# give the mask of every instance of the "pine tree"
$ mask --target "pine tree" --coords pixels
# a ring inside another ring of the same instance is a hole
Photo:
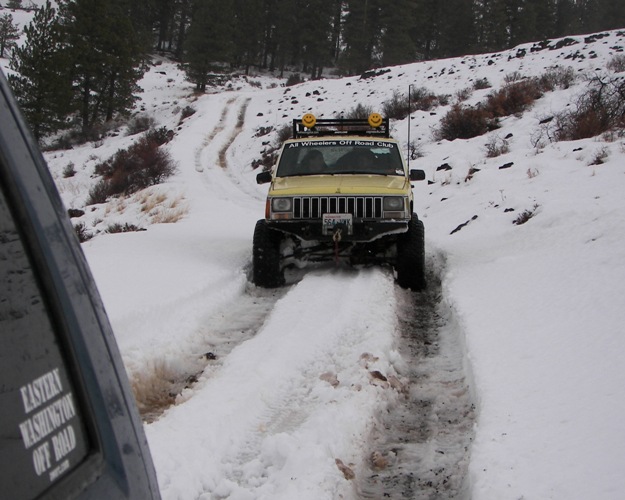
[[[21,9],[22,7],[22,0],[9,0],[7,4],[7,8],[15,10],[16,9]]]
[[[381,4],[386,4],[384,0],[350,0],[346,1],[347,13],[345,20],[344,40],[346,47],[342,60],[342,64],[348,73],[360,73],[372,67],[379,44],[381,33]]]
[[[155,31],[158,33],[156,46],[158,51],[166,51],[172,49],[173,41],[173,23],[175,11],[175,0],[154,0]]]
[[[383,34],[381,35],[380,47],[382,54],[382,64],[386,66],[411,62],[415,60],[416,56],[416,49],[415,44],[411,36],[411,30],[414,25],[416,4],[411,0],[398,0],[400,1],[384,3],[381,6],[381,22]]]
[[[581,25],[581,32],[588,33],[595,32],[601,30],[601,12],[599,0],[578,0],[576,4],[578,11],[578,15]]]
[[[287,65],[294,65],[300,62],[300,50],[298,18],[298,5],[292,0],[265,0],[264,47],[262,62],[262,67],[272,70],[279,68],[282,76]]]
[[[625,2],[621,1],[607,0],[599,0],[600,17],[599,22],[602,29],[610,29],[625,28]]]
[[[16,48],[9,67],[17,73],[9,75],[9,81],[35,137],[39,139],[46,134],[57,130],[63,126],[65,115],[68,109],[69,91],[66,70],[62,57],[62,41],[56,11],[49,1],[35,13],[31,23],[25,28],[26,40],[22,47]]]
[[[195,84],[198,91],[204,92],[209,81],[210,73],[219,67],[219,63],[230,62],[232,55],[232,32],[234,19],[231,0],[197,0],[185,42],[185,52],[184,57],[186,74],[188,79]]]
[[[514,0],[518,4],[514,17],[509,16],[509,24],[511,33],[510,40],[510,45],[514,46],[521,43],[539,40],[543,40],[555,35],[556,29],[557,8],[555,0]]]
[[[442,15],[442,3],[437,0],[417,0],[415,8],[415,14],[414,27],[412,33],[412,38],[415,44],[416,50],[420,54],[422,59],[429,59],[438,55],[441,51],[441,39],[444,26],[444,19]]]
[[[19,29],[13,24],[13,18],[11,14],[5,14],[0,19],[0,57],[5,57],[5,51],[12,49],[15,45],[15,41],[19,39],[20,33]]]
[[[556,0],[556,12],[554,24],[554,36],[559,37],[577,32],[578,26],[575,10],[576,10],[574,0]]]
[[[61,14],[64,37],[67,45],[66,54],[67,59],[72,68],[73,95],[74,108],[79,114],[83,132],[88,133],[98,122],[111,120],[116,114],[128,114],[136,100],[136,94],[140,91],[137,82],[143,73],[144,47],[140,36],[132,24],[130,14],[131,0],[111,0],[104,2],[97,0],[64,0],[61,4]]]
[[[437,57],[452,57],[466,54],[476,47],[476,43],[475,26],[473,20],[473,0],[450,0],[441,5],[441,12],[442,19],[446,21],[440,25],[440,38],[439,47],[436,53]]]
[[[233,31],[233,60],[235,65],[244,67],[246,74],[249,74],[250,67],[254,65],[260,65],[261,56],[263,47],[263,23],[258,21],[264,19],[264,4],[263,0],[234,0],[235,25]]]
[[[478,0],[475,2],[476,8],[476,26],[480,26],[477,39],[480,49],[490,51],[500,50],[509,47],[508,18],[507,8],[505,0]]]
[[[186,35],[191,19],[192,6],[193,2],[192,0],[178,0],[177,7],[178,5],[177,13],[175,20],[175,30],[176,28],[174,54],[177,59],[181,60],[183,55],[185,38],[186,40]]]
[[[334,0],[333,5],[331,28],[331,38],[332,60],[335,65],[339,59],[341,47],[341,39],[343,27],[342,20],[345,2],[342,0]]]
[[[298,25],[300,26],[300,45],[302,49],[303,71],[310,73],[312,79],[321,78],[323,67],[329,65],[332,56],[331,35],[332,11],[327,8],[327,0],[308,0],[302,4],[299,13]]]

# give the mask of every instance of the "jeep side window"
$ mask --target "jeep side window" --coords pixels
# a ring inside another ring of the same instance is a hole
[[[0,184],[0,409],[0,481],[4,494],[10,493],[12,498],[29,499],[37,497],[81,463],[91,450],[81,409],[64,354],[26,249],[11,213],[8,200]]]

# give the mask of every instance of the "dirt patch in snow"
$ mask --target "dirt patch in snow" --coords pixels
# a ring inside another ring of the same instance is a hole
[[[370,453],[360,466],[355,487],[360,498],[458,499],[468,497],[467,471],[475,417],[475,411],[465,370],[461,334],[441,296],[441,287],[439,278],[431,273],[427,290],[419,294],[396,288],[400,329],[399,351],[403,358],[397,369],[399,379],[404,387],[379,415],[371,437]]]

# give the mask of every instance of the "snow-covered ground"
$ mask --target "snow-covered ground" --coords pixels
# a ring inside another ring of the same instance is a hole
[[[424,221],[430,270],[441,280],[442,303],[451,315],[477,415],[467,480],[470,497],[477,500],[560,499],[617,499],[625,489],[625,394],[625,369],[621,366],[625,345],[625,138],[616,136],[558,143],[538,140],[541,120],[565,108],[586,87],[582,75],[608,71],[605,64],[625,48],[625,33],[611,32],[605,37],[553,50],[502,53],[397,66],[374,78],[325,79],[286,88],[267,76],[242,78],[199,98],[174,64],[160,60],[141,81],[143,112],[177,133],[168,146],[179,172],[166,183],[129,198],[89,208],[78,221],[98,235],[83,245],[104,300],[130,377],[138,392],[149,392],[166,378],[189,373],[198,381],[177,395],[176,404],[145,426],[164,499],[317,499],[358,498],[349,472],[374,450],[367,449],[375,418],[397,388],[371,380],[373,370],[390,379],[401,371],[398,307],[392,274],[387,269],[318,268],[301,273],[284,290],[262,291],[248,283],[254,222],[264,214],[266,186],[256,186],[252,163],[275,135],[258,136],[259,127],[280,127],[308,111],[327,118],[361,103],[378,109],[396,90],[406,94],[409,85],[452,96],[486,77],[493,88],[474,91],[466,103],[477,103],[515,71],[525,77],[542,75],[547,68],[572,66],[579,78],[571,88],[548,93],[523,115],[504,118],[500,129],[472,140],[434,141],[432,133],[449,106],[412,114],[410,137],[419,143],[423,155],[411,167],[424,169],[430,182],[414,184],[415,208]],[[83,208],[96,164],[137,139],[122,133],[115,138],[45,155],[67,207]],[[509,136],[509,152],[494,158],[486,157],[486,143]],[[146,227],[147,231],[117,234],[102,231],[116,221]],[[394,136],[407,143],[408,120],[393,122]],[[526,210],[534,214],[525,224],[512,224]],[[72,162],[77,174],[66,179],[62,172]],[[196,113],[180,122],[184,107],[192,106]],[[590,165],[601,152],[605,163]],[[452,170],[436,170],[446,162]]]

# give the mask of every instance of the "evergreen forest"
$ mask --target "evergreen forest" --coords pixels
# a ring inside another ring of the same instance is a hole
[[[313,79],[321,77],[324,71],[340,75],[359,74],[372,68],[470,54],[499,51],[527,42],[625,27],[625,2],[610,0],[202,0],[60,0],[42,5],[25,31],[26,43],[12,48],[10,81],[37,138],[69,125],[68,116],[73,116],[85,133],[115,116],[127,114],[132,108],[148,55],[159,52],[180,61],[198,91],[204,91],[215,74],[234,71],[248,74],[253,71],[269,71],[279,76],[301,74]],[[2,51],[6,51],[15,35],[9,14],[4,14],[0,28]],[[12,0],[11,7],[19,7],[22,2]]]

